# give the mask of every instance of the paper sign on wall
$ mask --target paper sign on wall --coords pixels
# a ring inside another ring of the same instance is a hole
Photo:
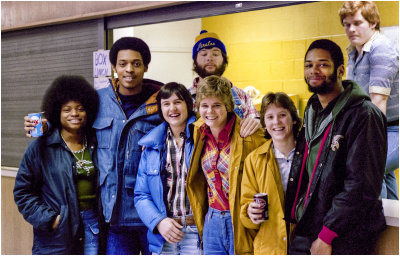
[[[109,50],[100,50],[93,52],[93,77],[100,77],[111,76],[111,64],[109,60]]]

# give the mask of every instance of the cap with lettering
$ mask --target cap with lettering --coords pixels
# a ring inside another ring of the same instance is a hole
[[[199,35],[195,38],[195,44],[193,48],[192,58],[194,59],[197,53],[201,50],[205,48],[208,49],[215,47],[219,48],[226,56],[226,50],[225,45],[220,40],[217,34],[212,32],[208,32],[207,30],[202,30]]]

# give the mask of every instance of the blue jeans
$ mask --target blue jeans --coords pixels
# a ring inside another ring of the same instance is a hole
[[[171,243],[165,242],[162,250],[161,255],[200,255],[202,254],[201,245],[201,241],[196,225],[188,226],[184,225],[183,229],[181,230],[184,234],[184,237],[180,242],[176,243]],[[153,255],[158,255],[155,253],[153,253]]]
[[[87,255],[96,255],[98,254],[99,242],[99,231],[97,214],[92,210],[88,210],[86,211],[81,211],[80,213],[82,220],[84,228],[84,254]]]
[[[387,158],[385,170],[384,180],[382,185],[382,189],[381,196],[383,198],[398,200],[398,195],[397,182],[396,177],[394,172],[399,166],[399,126],[389,126],[387,129],[387,135],[388,145]]]
[[[106,255],[136,255],[140,254],[145,255],[150,255],[150,252],[148,248],[147,231],[147,227],[123,227],[111,225],[108,231],[107,244],[107,248]]]
[[[234,241],[232,221],[230,211],[220,211],[209,207],[208,212],[205,217],[205,221],[203,231],[203,246],[205,255],[234,255]]]

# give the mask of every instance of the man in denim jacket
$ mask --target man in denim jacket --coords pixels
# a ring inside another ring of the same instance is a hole
[[[146,43],[139,38],[131,37],[124,37],[115,42],[110,51],[110,60],[114,72],[118,75],[118,79],[112,79],[108,87],[99,90],[100,106],[99,112],[93,127],[95,128],[98,142],[98,152],[100,175],[101,197],[104,217],[106,222],[110,224],[107,242],[107,254],[149,254],[147,238],[147,229],[140,219],[134,205],[133,196],[139,162],[142,150],[138,143],[139,139],[154,127],[162,122],[157,113],[156,96],[162,83],[148,79],[143,79],[143,75],[147,71],[151,58],[150,50]]]

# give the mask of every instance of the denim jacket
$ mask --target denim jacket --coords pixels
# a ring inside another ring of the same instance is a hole
[[[166,180],[166,172],[165,168],[166,156],[166,152],[167,148],[165,143],[167,135],[168,124],[164,122],[151,131],[139,141],[139,144],[145,146],[140,162],[134,196],[135,204],[139,215],[143,222],[148,228],[148,238],[150,251],[159,254],[161,253],[165,240],[159,233],[156,227],[159,222],[167,217],[166,198],[168,191]],[[193,150],[193,142],[189,128],[196,119],[194,115],[188,119],[186,127],[187,138],[185,142],[185,164],[189,168],[191,155]]]
[[[100,106],[98,114],[93,126],[95,128],[98,141],[98,153],[100,176],[99,180],[101,189],[101,196],[104,216],[107,223],[119,226],[144,226],[141,221],[134,206],[133,196],[139,162],[142,150],[138,142],[146,133],[162,122],[157,113],[156,95],[162,84],[159,82],[147,79],[143,79],[143,89],[155,91],[153,95],[129,117],[126,116],[112,84],[105,88],[98,90],[100,101]]]

